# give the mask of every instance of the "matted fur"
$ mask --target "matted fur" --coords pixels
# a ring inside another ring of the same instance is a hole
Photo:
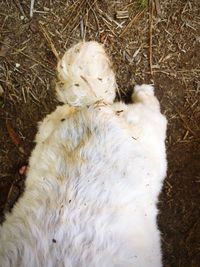
[[[112,103],[115,96],[115,78],[107,57],[102,46],[94,42],[79,44],[69,50],[58,65],[59,76],[61,81],[57,88],[59,97],[65,104],[60,106],[41,123],[36,138],[36,146],[30,158],[25,190],[23,195],[16,204],[11,214],[6,214],[6,220],[0,230],[0,266],[43,267],[162,267],[161,260],[160,235],[156,222],[158,210],[156,206],[158,198],[166,172],[166,155],[165,151],[166,119],[160,112],[159,103],[155,96],[153,87],[148,85],[136,86],[132,98],[135,103],[128,105],[121,103]],[[97,78],[105,79],[105,83]]]

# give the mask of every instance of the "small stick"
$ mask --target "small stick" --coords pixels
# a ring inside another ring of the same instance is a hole
[[[22,7],[19,1],[18,0],[14,0],[14,1],[19,9],[21,13],[25,18],[26,16]]]
[[[162,12],[161,13],[161,8],[159,0],[154,0],[155,2],[156,12],[158,16],[161,16]]]
[[[193,136],[197,137],[197,134],[192,130],[183,116],[179,110],[175,107],[175,109],[177,113],[178,114],[180,119],[181,119],[183,123],[183,127],[187,130],[192,134],[193,134]]]
[[[46,30],[40,22],[39,24],[45,38],[50,46],[52,51],[55,56],[58,62],[60,59],[59,55],[52,41],[51,40],[51,39],[48,34]]]
[[[77,1],[73,4],[72,5],[70,9],[72,9],[71,12],[71,16],[69,16],[67,22],[61,32],[63,34],[66,29],[67,29],[68,25],[70,22],[71,20],[74,28],[75,27],[74,22],[76,22],[77,17],[78,18],[80,11],[81,10],[83,5],[85,2],[85,0],[79,1],[79,0]],[[75,17],[72,17],[74,13],[75,9],[77,9],[76,11],[77,15],[76,13]]]
[[[153,1],[151,0],[150,3],[149,8],[150,6],[149,11],[149,59],[150,71],[151,75],[153,75],[152,64],[152,51],[153,53],[152,48],[152,40],[153,24]]]
[[[88,22],[88,18],[89,10],[91,9],[87,9],[86,14],[85,24],[84,31],[83,39],[85,42],[86,38],[86,34]]]
[[[113,23],[120,28],[124,27],[123,26],[111,17],[107,14],[104,12],[98,7],[98,10],[102,17],[103,16],[106,20],[107,18],[107,23],[109,20],[110,24],[111,26],[112,24]]]
[[[100,28],[99,21],[95,12],[94,9],[91,9],[95,19],[97,27],[97,29],[98,37],[100,34]]]
[[[126,32],[138,18],[143,14],[145,9],[143,10],[137,14],[136,14],[135,18],[134,16],[133,18],[122,31],[119,36],[120,37],[122,37]]]
[[[80,16],[80,34],[82,39],[84,40],[84,25],[83,18],[84,17]]]
[[[33,17],[34,3],[35,0],[31,0],[30,11],[30,17],[32,18]]]
[[[91,10],[94,16],[96,22],[97,28],[97,32],[99,36],[100,32],[100,28],[98,19],[93,7],[96,3],[98,1],[96,0],[92,3],[92,6],[88,0],[87,1],[88,6],[89,4],[89,10],[86,12],[88,12],[87,15],[87,21],[88,19],[88,15],[90,10]]]
[[[127,10],[118,10],[116,13],[116,18],[119,19],[124,19],[129,18],[129,14]]]
[[[38,60],[34,58],[33,58],[27,54],[20,50],[13,47],[12,46],[5,43],[1,41],[1,43],[8,46],[8,47],[21,54],[33,61],[37,63],[46,69],[46,71],[50,74],[54,76],[54,72],[53,74],[50,69],[46,68],[48,67],[46,66]]]
[[[109,24],[109,23],[104,16],[100,15],[105,25],[110,31],[111,33],[112,31],[112,33],[116,38],[117,36],[118,35],[114,32]]]
[[[95,92],[94,92],[90,84],[87,80],[86,78],[81,75],[82,76],[80,76],[82,80],[86,83],[91,91],[94,95],[96,98],[97,96]]]

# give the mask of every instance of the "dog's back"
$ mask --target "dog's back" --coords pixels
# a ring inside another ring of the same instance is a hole
[[[0,238],[2,246],[0,250],[0,266],[33,266],[110,267],[161,267],[160,237],[156,222],[157,211],[156,204],[166,170],[166,165],[164,144],[166,127],[166,121],[159,111],[159,106],[150,87],[141,87],[136,92],[141,98],[138,104],[127,106],[123,103],[111,105],[110,95],[100,93],[96,100],[91,90],[90,75],[82,78],[88,91],[82,103],[80,95],[74,107],[66,104],[59,107],[41,123],[36,139],[37,144],[31,156],[25,192],[14,208],[12,214],[8,214],[6,221],[0,231]],[[129,116],[134,108],[136,116],[142,117],[131,122]],[[144,132],[146,126],[148,129],[151,142],[148,146]],[[146,95],[151,100],[155,100],[155,109],[146,103]],[[62,81],[62,87],[57,90],[69,90],[68,82]],[[64,91],[60,95],[66,101],[70,95]],[[142,116],[146,116],[145,110],[151,118],[143,122]],[[91,93],[93,101],[88,104],[88,97]],[[158,142],[151,135],[155,132],[158,136]],[[150,153],[152,145],[156,149]],[[112,77],[112,84],[115,84]]]

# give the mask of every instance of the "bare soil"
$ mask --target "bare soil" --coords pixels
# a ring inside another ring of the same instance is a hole
[[[34,137],[37,130],[37,123],[55,108],[57,104],[54,92],[56,77],[56,56],[60,56],[72,45],[81,40],[95,40],[104,43],[114,65],[120,92],[118,97],[128,102],[135,83],[154,83],[161,106],[168,119],[168,135],[167,142],[168,164],[168,174],[160,197],[158,222],[162,235],[162,244],[164,267],[200,267],[200,141],[200,43],[200,0],[185,1],[181,0],[173,1],[166,0],[160,1],[160,9],[153,0],[145,7],[139,6],[138,1],[75,0],[70,1],[60,0],[35,0],[35,11],[31,19],[29,15],[30,7],[30,1],[22,0],[5,0],[0,2],[0,221],[2,222],[6,211],[11,210],[13,205],[24,189],[25,174],[19,175],[19,167],[26,164],[34,145]],[[117,18],[118,11],[127,11],[128,17],[122,18]]]

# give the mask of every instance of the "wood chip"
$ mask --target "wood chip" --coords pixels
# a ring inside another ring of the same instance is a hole
[[[129,18],[129,14],[128,11],[123,10],[121,11],[117,11],[116,14],[116,18],[119,19],[124,19]]]
[[[4,91],[2,86],[0,84],[0,97],[3,95]]]

